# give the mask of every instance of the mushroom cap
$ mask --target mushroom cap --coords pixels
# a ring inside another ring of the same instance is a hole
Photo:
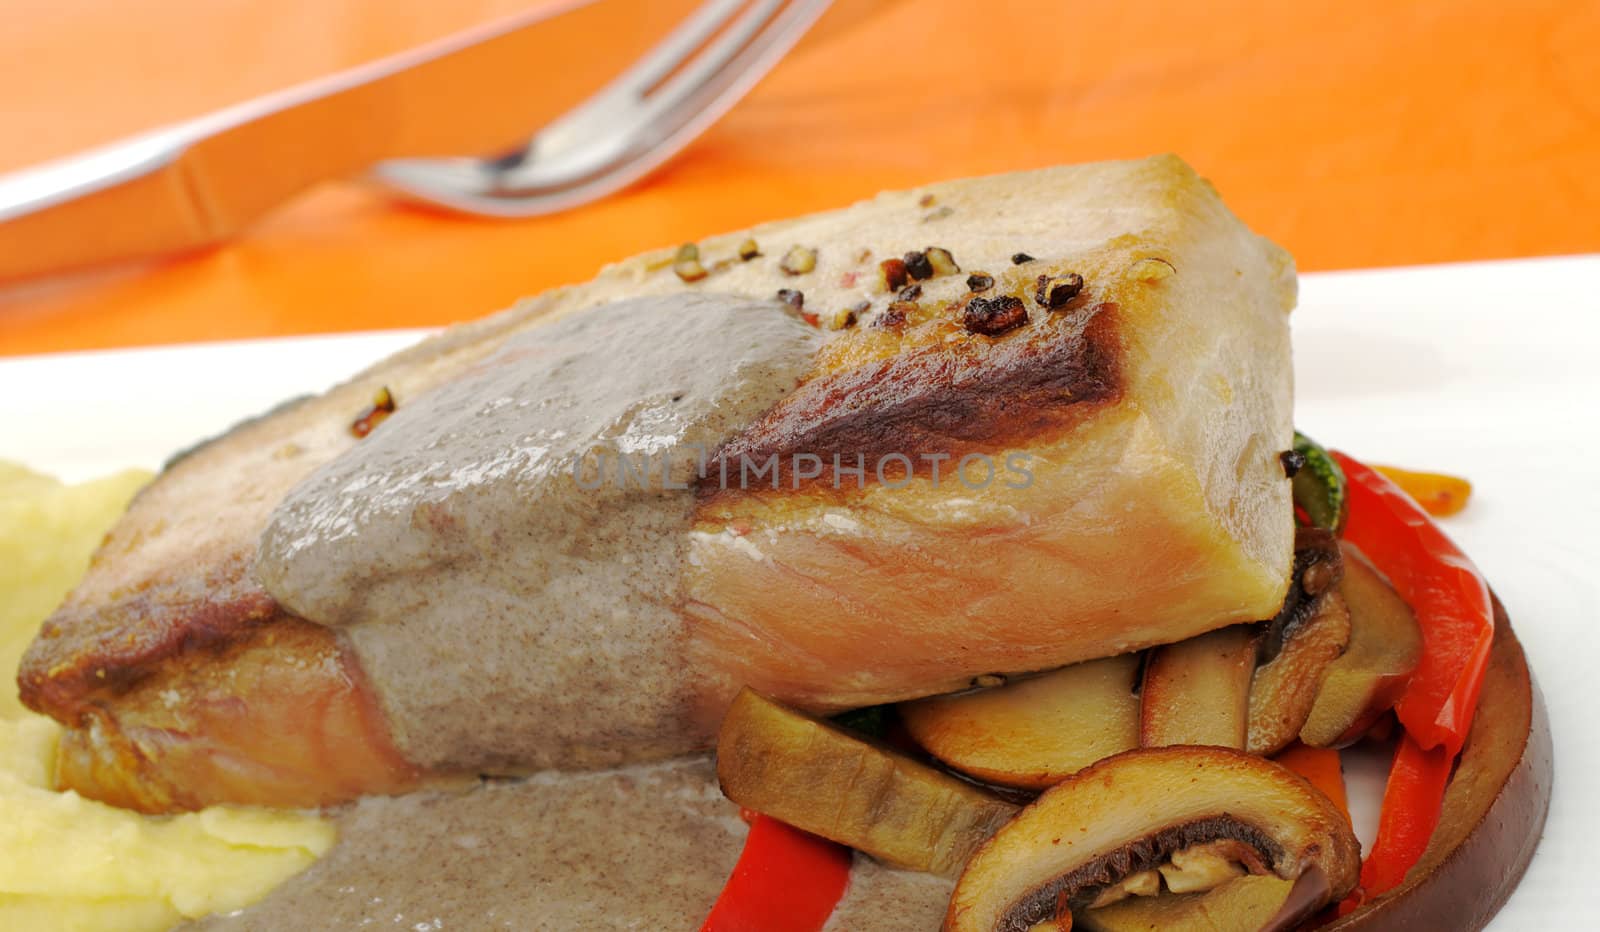
[[[1073,903],[1128,874],[1158,865],[1174,850],[1220,838],[1233,838],[1255,847],[1272,873],[1288,881],[1320,873],[1327,887],[1309,909],[1343,896],[1356,886],[1359,868],[1359,845],[1346,818],[1321,792],[1283,766],[1233,749],[1193,746],[1137,749],[1106,759],[1047,791],[976,851],[957,883],[945,922],[946,932],[991,932],[1023,930],[1054,916],[1062,902]]]

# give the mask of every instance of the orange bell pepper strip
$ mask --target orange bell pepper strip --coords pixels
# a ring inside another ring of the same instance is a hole
[[[848,848],[800,830],[768,816],[757,814],[752,819],[746,843],[729,879],[702,928],[702,932],[820,932],[842,896],[849,882],[852,854]]]
[[[1458,513],[1465,508],[1472,493],[1472,485],[1468,480],[1451,475],[1407,470],[1397,467],[1373,464],[1373,468],[1395,483],[1431,515],[1437,517],[1447,517]]]
[[[1445,747],[1452,759],[1461,749],[1475,710],[1489,656],[1494,626],[1492,603],[1487,583],[1469,558],[1436,526],[1423,509],[1390,480],[1350,457],[1334,453],[1348,481],[1349,516],[1344,535],[1371,559],[1415,612],[1424,642],[1421,661],[1396,707],[1396,715],[1410,737],[1423,749]]]
[[[1314,748],[1295,741],[1272,759],[1303,777],[1332,801],[1348,822],[1350,818],[1347,795],[1339,752],[1331,748]]]

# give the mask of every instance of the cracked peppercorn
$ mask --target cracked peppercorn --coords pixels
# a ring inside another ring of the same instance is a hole
[[[928,279],[934,275],[934,268],[926,253],[922,251],[913,251],[905,254],[903,260],[907,271],[912,278],[918,281]]]
[[[973,297],[963,310],[963,325],[969,332],[990,336],[997,336],[1023,325],[1029,320],[1023,300],[1010,295],[1001,295],[993,298]]]
[[[1307,462],[1307,457],[1299,451],[1290,449],[1282,452],[1279,458],[1286,478],[1294,478]]]
[[[1081,292],[1084,285],[1084,279],[1078,273],[1070,273],[1063,276],[1040,275],[1036,281],[1035,300],[1040,306],[1055,309],[1062,307]]]

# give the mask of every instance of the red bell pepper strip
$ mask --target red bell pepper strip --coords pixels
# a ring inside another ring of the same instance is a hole
[[[753,817],[746,843],[729,879],[702,928],[702,932],[820,932],[847,887],[853,853],[848,848],[800,830],[778,820],[758,814]]]
[[[1363,902],[1398,886],[1425,852],[1438,821],[1444,794],[1454,765],[1454,755],[1442,747],[1425,750],[1408,736],[1402,736],[1391,768],[1382,803],[1377,839],[1362,866],[1359,888],[1339,906],[1340,916],[1351,912]]]
[[[1442,747],[1426,750],[1406,735],[1399,744],[1384,793],[1377,837],[1361,871],[1361,886],[1366,897],[1376,896],[1400,884],[1425,851],[1439,818],[1444,794],[1454,763],[1454,755]]]
[[[1460,751],[1475,710],[1489,656],[1494,624],[1489,587],[1474,565],[1407,494],[1381,474],[1339,452],[1334,453],[1349,482],[1349,517],[1343,536],[1360,548],[1387,577],[1415,613],[1423,638],[1422,658],[1395,710],[1410,737],[1424,750],[1444,746],[1452,759]]]

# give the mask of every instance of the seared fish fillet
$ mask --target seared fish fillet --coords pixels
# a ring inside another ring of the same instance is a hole
[[[440,775],[614,765],[705,748],[725,704],[742,685],[822,711],[962,689],[980,674],[1034,671],[1186,638],[1223,625],[1272,617],[1286,593],[1294,540],[1290,492],[1277,455],[1292,444],[1288,315],[1296,292],[1291,259],[1229,214],[1211,187],[1174,156],[950,182],[701,242],[697,269],[655,252],[429,340],[329,391],[245,424],[173,463],[136,501],[27,654],[18,679],[24,701],[67,725],[58,779],[86,795],[155,812],[229,801],[302,806],[399,791]],[[349,426],[383,386],[400,409],[363,440]],[[607,465],[665,454],[658,482],[631,485]]]

